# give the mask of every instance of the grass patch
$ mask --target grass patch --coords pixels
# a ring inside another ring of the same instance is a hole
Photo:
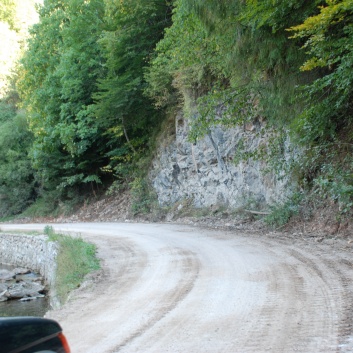
[[[5,222],[7,222],[15,220],[19,217],[17,216],[8,216],[4,217],[0,217],[0,223]]]
[[[85,242],[81,237],[73,237],[69,235],[57,234],[51,226],[46,226],[44,232],[49,238],[49,240],[59,243],[59,251],[57,259],[57,268],[55,286],[55,290],[57,297],[62,305],[66,301],[69,293],[73,290],[79,287],[86,275],[91,272],[100,269],[100,264],[99,260],[96,256],[96,246],[93,244]]]
[[[55,215],[56,209],[57,207],[56,202],[49,202],[45,199],[41,198],[39,199],[38,199],[24,211],[21,215],[23,217],[40,217],[51,216]]]

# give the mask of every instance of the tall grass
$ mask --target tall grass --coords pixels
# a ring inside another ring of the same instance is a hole
[[[91,272],[100,269],[100,264],[99,260],[96,256],[96,246],[93,244],[85,242],[81,237],[74,237],[69,235],[57,234],[52,227],[46,225],[44,232],[49,238],[50,241],[56,241],[59,245],[59,251],[57,259],[57,266],[55,286],[54,290],[61,305],[66,301],[70,292],[80,286],[85,276]]]

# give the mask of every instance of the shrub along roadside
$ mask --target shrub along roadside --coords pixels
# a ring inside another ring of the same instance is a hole
[[[51,226],[46,226],[44,232],[49,238],[50,241],[56,241],[59,245],[59,251],[57,259],[57,266],[55,286],[54,290],[55,290],[57,298],[62,305],[65,302],[70,292],[76,288],[78,288],[87,274],[93,271],[100,269],[100,264],[99,260],[96,256],[96,246],[93,244],[85,242],[81,237],[74,237],[69,235],[57,234]]]
[[[267,215],[264,219],[265,224],[274,229],[280,228],[288,223],[292,217],[299,214],[300,203],[300,199],[294,197],[291,199],[289,199],[285,202],[281,204],[277,204],[271,207],[271,211],[269,215]]]

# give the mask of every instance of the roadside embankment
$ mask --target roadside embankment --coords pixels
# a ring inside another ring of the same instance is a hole
[[[58,252],[58,243],[50,241],[46,235],[30,235],[22,234],[0,233],[0,263],[10,265],[28,268],[41,274],[51,289],[51,305],[55,308],[58,304],[53,290],[56,276],[56,268],[57,264],[56,260]]]

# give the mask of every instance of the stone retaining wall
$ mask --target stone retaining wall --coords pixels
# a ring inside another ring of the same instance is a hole
[[[15,266],[28,268],[41,274],[52,290],[54,286],[56,269],[56,260],[58,252],[58,244],[54,242],[48,241],[48,237],[44,235],[7,234],[5,233],[0,233],[0,263]],[[51,290],[51,302],[52,306],[57,306],[55,295]]]

